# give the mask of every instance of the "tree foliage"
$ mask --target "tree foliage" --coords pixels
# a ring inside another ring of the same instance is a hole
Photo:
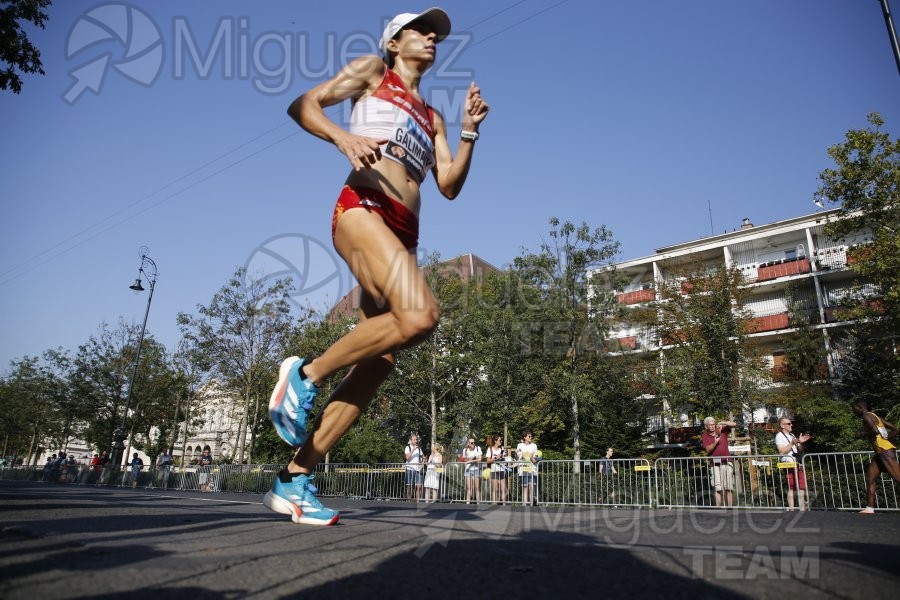
[[[867,118],[868,128],[847,131],[844,143],[831,146],[828,151],[836,167],[824,169],[819,176],[821,182],[817,194],[840,206],[839,218],[826,225],[826,233],[837,238],[846,238],[860,232],[871,231],[873,241],[861,252],[856,253],[853,269],[880,286],[889,319],[896,321],[900,312],[900,219],[900,139],[892,139],[882,128],[885,122],[878,113],[870,113]]]
[[[664,347],[660,374],[653,386],[671,411],[683,411],[699,420],[707,416],[733,416],[740,419],[745,407],[758,403],[756,379],[760,366],[747,337],[750,315],[744,307],[747,292],[739,271],[720,267],[711,271],[698,265],[689,265],[659,289],[659,301],[653,303],[652,310],[643,312],[643,325],[662,341]]]
[[[0,59],[5,64],[5,68],[0,68],[0,89],[12,91],[19,95],[23,84],[20,73],[27,74],[45,74],[40,57],[40,51],[29,39],[22,25],[30,23],[44,30],[48,17],[46,10],[51,4],[51,0],[4,0],[0,9]]]
[[[611,367],[614,363],[597,361],[597,357],[606,351],[605,340],[608,333],[606,314],[614,305],[610,294],[594,293],[588,277],[588,271],[609,264],[619,251],[619,243],[614,240],[612,233],[603,226],[592,228],[585,223],[577,225],[554,218],[550,219],[549,239],[542,242],[539,252],[523,254],[515,259],[513,267],[522,283],[536,292],[537,302],[530,305],[527,312],[531,329],[542,338],[540,350],[545,366],[543,391],[550,403],[546,414],[567,425],[567,436],[575,461],[581,458],[583,411],[596,412],[595,402],[598,397],[595,374],[601,366]],[[544,431],[544,444],[551,440],[546,437],[550,431]]]
[[[900,397],[900,354],[897,347],[897,339],[900,328],[900,194],[900,139],[893,139],[883,129],[884,121],[878,113],[870,113],[867,117],[868,127],[848,131],[843,143],[831,146],[827,151],[836,166],[822,170],[817,195],[839,205],[839,218],[826,225],[826,233],[838,239],[847,239],[861,232],[871,232],[871,243],[850,250],[854,260],[852,268],[880,289],[878,301],[849,300],[854,318],[863,319],[842,338],[846,351],[843,363],[841,392],[850,399],[864,399],[876,406],[887,408],[895,407]]]
[[[259,416],[267,405],[269,392],[291,330],[290,307],[287,299],[291,287],[287,279],[267,285],[265,278],[249,275],[244,268],[238,268],[230,279],[213,297],[208,306],[198,305],[198,315],[178,314],[178,321],[184,336],[195,346],[205,354],[212,373],[224,387],[237,391],[242,403],[234,408],[233,417],[239,421],[237,460],[244,463],[246,432],[255,433],[255,426],[260,420]]]

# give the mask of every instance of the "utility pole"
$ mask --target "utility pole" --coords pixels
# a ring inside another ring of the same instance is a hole
[[[885,22],[892,47],[892,48],[899,75],[900,73],[900,46],[890,9],[889,2],[888,0],[880,0],[882,10]]]

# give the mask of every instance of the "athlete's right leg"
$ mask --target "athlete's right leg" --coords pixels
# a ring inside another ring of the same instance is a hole
[[[340,369],[396,350],[414,345],[427,338],[438,324],[440,309],[417,264],[415,249],[406,249],[378,215],[361,209],[352,209],[343,214],[336,225],[334,240],[335,247],[349,267],[361,286],[384,312],[366,319],[310,363],[303,366],[303,372],[315,385]]]
[[[900,483],[900,465],[897,460],[895,451],[888,453],[882,453],[877,460],[881,461],[882,470],[890,475],[894,481]]]
[[[867,492],[867,506],[862,512],[870,513],[874,511],[876,501],[877,489],[877,483],[881,473],[881,469],[877,457],[873,457],[873,459],[866,468],[865,477]]]
[[[397,237],[385,224],[380,216],[362,209],[351,209],[342,214],[335,228],[335,247],[347,263],[372,305],[365,319],[313,361],[306,362],[296,357],[287,358],[282,364],[278,383],[269,402],[269,414],[279,436],[294,447],[302,446],[307,440],[307,421],[321,382],[342,368],[360,365],[378,370],[385,367],[377,358],[422,340],[436,327],[440,310],[416,263],[416,251],[405,248]],[[336,438],[325,443],[333,444]]]

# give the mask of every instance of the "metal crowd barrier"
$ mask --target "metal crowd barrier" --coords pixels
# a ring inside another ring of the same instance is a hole
[[[809,493],[813,501],[812,508],[827,510],[855,510],[867,505],[867,494],[865,478],[865,469],[872,459],[873,452],[845,452],[843,453],[832,453],[810,454],[803,457],[802,464],[806,471]],[[877,510],[900,510],[900,498],[898,498],[898,486],[889,475],[881,474],[876,490]]]
[[[717,459],[705,457],[665,458],[656,460],[653,467],[655,484],[654,498],[656,506],[663,508],[688,508],[724,506],[730,505],[749,509],[770,508],[787,509],[786,490],[786,469],[779,467],[779,455],[746,455]],[[794,466],[795,477],[797,469],[796,463],[788,463]]]
[[[789,477],[798,482],[804,475],[807,489],[803,502],[815,510],[859,510],[868,503],[864,472],[874,453],[868,452],[806,454],[800,464],[781,462],[778,455],[733,456],[717,464],[711,457],[659,458],[651,464],[645,459],[555,460],[539,461],[533,471],[533,502],[540,505],[677,508],[701,508],[727,504],[726,488],[730,487],[735,509],[789,509],[789,493],[798,509],[801,499],[787,486]],[[473,466],[451,461],[436,471],[426,465],[410,468],[404,462],[373,465],[361,463],[319,464],[314,480],[320,496],[385,500],[424,500],[426,486],[437,486],[437,502],[493,504],[522,504],[524,493],[523,463],[507,462],[502,475],[481,462]],[[261,494],[269,490],[282,465],[258,464],[145,468],[139,472],[136,487],[185,491],[250,493]],[[133,483],[129,466],[97,468],[86,465],[50,470],[41,467],[3,465],[0,469],[0,479],[83,485],[131,487]],[[877,511],[900,511],[900,486],[884,473],[877,483]]]
[[[538,500],[540,504],[634,507],[650,506],[653,486],[650,463],[645,459],[610,459],[577,461],[559,460],[543,460],[538,463]]]

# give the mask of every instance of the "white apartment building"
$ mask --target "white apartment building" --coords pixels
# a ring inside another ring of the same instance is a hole
[[[833,239],[824,233],[825,223],[838,217],[839,209],[833,209],[762,225],[754,225],[748,218],[734,231],[660,248],[652,256],[624,261],[614,267],[629,283],[614,291],[618,302],[635,308],[660,299],[659,291],[663,285],[681,284],[682,293],[691,293],[683,274],[686,268],[714,271],[723,265],[742,272],[749,298],[744,307],[752,313],[749,335],[767,361],[775,383],[784,369],[783,339],[794,330],[789,320],[787,292],[790,288],[795,303],[808,313],[815,328],[821,331],[827,358],[827,378],[834,379],[840,375],[840,350],[834,342],[835,334],[849,323],[839,308],[842,300],[851,294],[860,294],[870,299],[878,295],[877,287],[863,280],[853,269],[854,256],[871,240],[871,232],[862,231],[850,239]],[[618,341],[617,348],[620,352],[647,353],[649,357],[666,350],[666,340],[660,339],[652,332],[630,323],[626,320],[615,327],[609,336]],[[590,273],[600,274],[602,269]]]

